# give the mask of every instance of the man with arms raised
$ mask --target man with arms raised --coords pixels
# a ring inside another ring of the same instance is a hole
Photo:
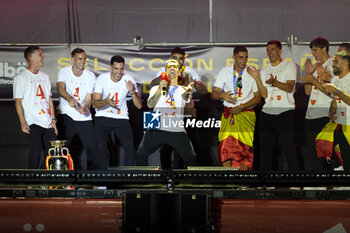
[[[194,69],[185,66],[185,50],[179,47],[174,47],[171,51],[170,59],[176,60],[179,64],[179,69],[178,84],[185,86],[189,85],[193,80],[194,86],[197,91],[202,94],[206,94],[206,89],[203,83],[202,83],[198,74]],[[174,168],[183,168],[183,162],[177,153],[174,154],[174,161],[172,165],[171,156],[173,149],[172,147],[165,145],[160,149],[160,155],[161,165],[163,169]],[[200,147],[196,130],[196,128],[186,128],[186,131],[193,145],[198,151]],[[184,114],[192,117],[196,117],[196,110],[194,107],[194,102],[191,95],[191,101],[185,105]],[[164,66],[156,75],[156,78],[151,81],[150,88],[156,85],[159,85],[161,73],[166,71]]]
[[[316,143],[318,155],[325,158],[332,158],[333,148],[333,137],[335,144],[339,144],[341,156],[340,160],[342,160],[343,167],[346,172],[350,170],[350,104],[350,54],[345,51],[336,53],[333,62],[334,77],[332,78],[330,83],[323,84],[323,86],[327,92],[331,93],[334,98],[331,103],[331,106],[329,112],[330,122],[326,125],[321,133],[317,136]],[[321,140],[324,139],[321,135],[329,135],[331,131],[335,133],[331,135],[330,140]]]
[[[259,127],[260,139],[260,170],[273,170],[273,147],[275,144],[276,136],[279,135],[279,142],[285,153],[289,170],[297,170],[299,167],[294,139],[294,115],[295,103],[293,94],[297,77],[297,69],[295,64],[286,60],[283,60],[281,56],[282,52],[282,47],[281,42],[275,40],[267,42],[267,54],[270,61],[270,64],[262,69],[260,73],[256,72],[252,72],[251,76],[256,79],[259,91],[265,102],[260,117]]]
[[[307,73],[305,77],[301,77],[301,81],[306,84],[304,86],[306,95],[310,96],[309,99],[308,106],[305,118],[305,141],[306,145],[303,149],[304,165],[304,170],[324,170],[323,160],[318,158],[317,156],[315,144],[315,138],[329,120],[328,116],[330,104],[332,100],[328,92],[326,92],[322,86],[322,82],[318,73],[319,69],[325,70],[333,76],[332,60],[328,52],[329,50],[329,41],[320,37],[311,41],[310,48],[316,61],[314,66],[309,58],[306,60],[305,67]]]
[[[124,74],[125,61],[123,57],[116,55],[111,58],[110,63],[111,72],[106,72],[100,75],[97,79],[93,96],[93,106],[96,110],[95,121],[95,127],[97,146],[97,165],[98,169],[107,169],[109,164],[107,141],[109,136],[112,131],[117,135],[123,146],[125,151],[125,166],[131,166],[135,165],[135,150],[132,130],[129,121],[127,102],[127,95],[130,94],[134,104],[139,110],[142,106],[142,101],[137,91],[137,85],[133,77],[127,74]]]
[[[155,114],[155,119],[160,117],[168,124],[166,125],[161,124],[161,129],[152,129],[146,132],[140,144],[137,154],[137,165],[148,165],[148,156],[153,152],[162,146],[165,145],[171,146],[180,155],[184,162],[185,166],[191,165],[195,165],[195,154],[191,143],[185,131],[183,123],[183,117],[185,104],[190,101],[190,95],[193,89],[193,82],[186,87],[178,85],[179,67],[179,63],[175,60],[169,60],[166,64],[166,72],[169,79],[169,83],[165,80],[161,80],[158,85],[155,86],[151,89],[147,104],[149,108],[154,108]]]

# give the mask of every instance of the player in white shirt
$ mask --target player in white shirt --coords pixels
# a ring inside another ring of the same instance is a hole
[[[306,95],[310,96],[309,99],[308,106],[305,118],[305,145],[303,149],[304,167],[305,170],[324,170],[324,160],[317,157],[315,142],[316,136],[329,121],[329,109],[332,99],[330,95],[326,92],[322,86],[322,81],[319,74],[326,71],[332,76],[333,76],[332,60],[328,52],[329,50],[329,41],[323,38],[319,37],[310,42],[310,48],[316,61],[314,66],[309,58],[305,63],[306,76],[299,79],[306,85],[304,86]]]
[[[184,162],[185,166],[194,165],[195,163],[195,154],[191,143],[185,131],[184,126],[179,123],[183,121],[184,108],[186,103],[190,101],[190,95],[193,89],[194,84],[193,82],[186,87],[178,85],[179,67],[179,63],[175,60],[168,60],[166,64],[166,71],[170,80],[169,83],[165,80],[161,80],[159,84],[155,86],[151,89],[147,104],[149,108],[154,108],[154,111],[160,115],[164,122],[169,123],[166,128],[162,123],[160,129],[154,129],[146,132],[140,144],[137,154],[137,164],[143,166],[148,165],[148,156],[153,152],[162,146],[165,145],[171,146],[180,155]]]
[[[330,83],[323,84],[324,89],[333,95],[334,99],[332,100],[329,115],[331,121],[337,123],[337,128],[334,133],[334,144],[339,144],[341,155],[343,162],[343,167],[345,171],[350,171],[350,104],[350,55],[347,51],[336,52],[333,62],[333,66],[334,76]]]
[[[45,56],[39,46],[30,46],[24,51],[24,56],[28,63],[27,69],[23,71],[15,77],[13,88],[13,96],[15,100],[15,106],[20,121],[22,133],[23,132],[28,135],[30,149],[28,161],[28,169],[37,169],[44,168],[44,158],[41,157],[42,149],[45,155],[47,155],[50,145],[49,141],[56,140],[57,131],[54,107],[51,95],[51,83],[47,74],[40,71],[40,69],[44,64]]]
[[[198,93],[204,94],[206,93],[206,89],[199,76],[197,72],[193,69],[185,66],[185,50],[179,47],[176,47],[171,50],[170,59],[174,59],[178,62],[180,67],[179,70],[180,70],[178,80],[179,85],[187,86],[189,83],[194,82],[194,86]],[[174,156],[173,164],[171,160],[171,155],[173,151],[173,148],[167,145],[165,145],[161,148],[160,153],[161,166],[164,170],[172,167],[175,168],[183,168],[183,162],[180,157],[176,152]],[[187,135],[188,135],[197,153],[200,153],[200,146],[198,142],[198,135],[195,127],[193,128],[186,128]],[[189,116],[196,117],[196,111],[194,102],[191,95],[191,101],[186,104],[184,114]],[[157,72],[156,77],[151,81],[150,88],[156,85],[159,85],[161,73],[166,71],[164,66],[160,71]]]
[[[234,65],[224,67],[217,76],[211,95],[212,99],[217,100],[223,100],[224,104],[224,108],[221,120],[221,125],[218,138],[220,142],[219,149],[219,160],[222,166],[239,168],[241,170],[252,170],[253,166],[253,160],[254,156],[253,147],[254,134],[256,117],[253,107],[259,103],[261,99],[256,82],[249,74],[250,70],[255,69],[250,67],[248,68],[246,64],[248,60],[248,50],[243,46],[235,46],[233,53]]]
[[[271,64],[261,70],[260,75],[256,72],[251,74],[256,80],[260,94],[266,100],[261,113],[259,125],[260,143],[260,170],[276,170],[273,166],[273,146],[275,145],[275,141],[277,134],[279,137],[279,142],[286,155],[287,162],[289,170],[295,170],[299,169],[299,164],[297,156],[294,138],[294,115],[295,103],[293,95],[297,76],[297,72],[296,65],[292,62],[281,59],[282,49],[281,42],[274,40],[267,42],[267,54]]]
[[[60,109],[63,116],[64,125],[68,143],[68,146],[78,169],[93,169],[93,162],[96,155],[95,139],[95,135],[92,117],[90,110],[96,78],[94,73],[85,69],[86,58],[86,54],[84,50],[80,48],[76,48],[71,53],[71,57],[72,65],[68,67],[65,67],[59,70],[57,84],[58,93],[60,96]],[[78,136],[87,155],[87,161],[82,159],[77,158],[77,155],[72,153],[74,146],[72,142],[74,136]],[[79,166],[76,161],[80,161]]]
[[[129,120],[127,102],[127,97],[130,93],[134,105],[140,110],[142,106],[142,101],[137,91],[137,85],[133,77],[124,73],[125,61],[123,57],[117,55],[112,57],[110,62],[111,72],[106,72],[100,75],[97,79],[93,96],[93,106],[96,110],[95,119],[95,127],[97,146],[97,169],[107,169],[109,165],[107,141],[109,136],[112,131],[117,135],[123,146],[125,151],[125,166],[131,166],[135,165],[135,161],[136,155],[134,146],[133,135]]]

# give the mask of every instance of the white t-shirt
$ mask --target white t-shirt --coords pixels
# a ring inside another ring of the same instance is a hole
[[[235,104],[225,101],[223,102],[224,106],[232,108],[241,104],[247,103],[249,101],[253,98],[254,98],[254,92],[258,92],[258,88],[255,79],[250,76],[245,68],[242,74],[242,89],[241,89],[237,87],[236,90],[236,94],[238,98]],[[214,86],[219,88],[225,92],[230,91],[232,92],[230,93],[235,93],[234,89],[233,76],[233,65],[230,66],[222,68],[217,77],[214,83]],[[240,74],[235,71],[236,77],[236,82]]]
[[[287,61],[288,60],[283,60],[279,65],[275,66],[269,65],[263,68],[260,73],[261,80],[263,84],[267,89],[267,98],[265,98],[265,103],[263,107],[262,112],[273,115],[278,115],[284,112],[295,109],[295,101],[293,96],[294,90],[290,93],[289,93],[271,85],[264,83],[271,77],[270,74],[277,78],[278,81],[285,83],[288,81],[297,81],[297,68],[295,63]]]
[[[168,94],[164,95],[162,94],[159,100],[155,106],[153,111],[157,112],[158,110],[161,114],[161,128],[158,130],[162,130],[172,132],[185,132],[184,124],[182,126],[184,115],[184,108],[186,104],[190,99],[187,101],[183,100],[182,95],[186,90],[180,85],[176,86],[169,86]],[[159,85],[155,85],[157,86],[152,87],[150,91],[149,98],[151,98],[158,89]],[[176,102],[173,105],[172,103],[170,95],[173,91],[173,100]],[[172,90],[176,87],[175,91]]]
[[[121,79],[117,82],[112,81],[110,76],[110,72],[106,72],[98,76],[96,83],[94,93],[102,93],[102,99],[106,99],[109,94],[111,98],[117,105],[118,109],[107,105],[101,108],[97,108],[95,116],[97,117],[100,116],[118,119],[129,119],[128,113],[127,100],[127,96],[129,92],[126,86],[125,81],[130,81],[136,86],[136,82],[132,76],[124,74]],[[135,90],[137,92],[136,87]]]
[[[335,122],[342,125],[350,125],[350,105],[348,105],[341,100],[337,95],[336,98],[337,108],[335,116],[336,118]],[[339,76],[334,76],[331,81],[331,83],[345,92],[345,93],[350,94],[350,74],[349,72],[346,76],[341,79],[340,80]]]
[[[94,73],[85,69],[80,77],[75,76],[72,70],[72,66],[68,66],[70,67],[65,67],[61,69],[58,73],[58,78],[57,82],[61,82],[65,83],[67,93],[75,99],[80,105],[85,106],[85,99],[87,94],[93,94],[96,78]],[[62,97],[60,97],[60,107],[62,114],[66,114],[76,121],[83,121],[92,120],[90,111],[82,115],[76,108],[70,106],[68,101]]]
[[[305,118],[308,119],[316,119],[329,116],[329,109],[332,98],[328,96],[314,86],[312,86],[312,90],[309,98],[308,107]],[[333,76],[333,73],[332,60],[330,57],[322,66],[328,71],[329,71],[331,76]],[[319,79],[317,71],[315,71],[313,75],[317,80],[318,81],[320,80]]]
[[[193,80],[196,81],[201,81],[201,80],[197,72],[193,69],[186,66],[184,71],[185,73],[189,73],[192,77]],[[156,78],[160,76],[162,72],[165,72],[165,67],[161,67],[163,68],[161,70],[157,72],[156,77]]]
[[[26,121],[28,125],[36,124],[44,128],[50,128],[50,124],[52,123],[52,119],[50,109],[50,102],[49,100],[51,95],[51,84],[48,75],[40,71],[36,74],[34,74],[27,69],[25,69],[16,76],[14,80],[13,89],[13,99],[22,99],[22,104],[24,111],[24,116]]]

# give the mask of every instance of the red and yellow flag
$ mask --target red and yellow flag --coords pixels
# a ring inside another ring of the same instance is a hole
[[[333,150],[334,146],[334,134],[341,126],[342,130],[349,144],[350,140],[350,126],[346,125],[340,125],[336,123],[332,122],[328,122],[322,130],[317,136],[315,140],[315,144],[318,157],[328,159],[332,159]],[[336,147],[334,151],[340,162],[343,163],[341,155],[341,152],[338,145],[335,146]]]
[[[219,148],[219,159],[221,163],[222,163],[230,159],[232,160],[232,167],[242,167],[242,164],[252,171],[253,165],[253,159],[254,155],[253,146],[254,134],[256,118],[254,110],[247,110],[242,112],[237,115],[229,115],[230,108],[225,108],[221,120],[221,125],[218,137],[220,143]]]

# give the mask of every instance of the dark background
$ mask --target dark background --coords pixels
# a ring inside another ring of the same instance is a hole
[[[161,42],[186,43],[193,42],[244,42],[267,41],[273,39],[285,41],[289,35],[296,35],[299,41],[309,41],[321,35],[331,41],[341,41],[350,39],[350,31],[347,26],[350,9],[350,0],[296,0],[292,1],[278,0],[212,0],[212,7],[210,12],[210,0],[178,0],[174,1],[166,0],[149,0],[145,1],[135,0],[7,0],[0,0],[0,43],[111,43],[132,42],[135,36],[141,36],[146,43]],[[212,32],[210,35],[210,22],[212,22]]]
[[[179,0],[175,1],[163,0],[105,0],[99,1],[89,0],[0,0],[0,43],[54,43],[132,43],[136,36],[142,37],[145,43],[173,43],[181,46],[185,43],[208,42],[219,43],[223,42],[230,43],[265,42],[272,39],[276,39],[285,42],[290,35],[296,36],[298,41],[307,42],[319,36],[325,37],[332,42],[340,42],[349,40],[348,15],[350,11],[350,0],[313,0],[295,1],[273,0],[251,0],[245,1],[231,0],[213,0],[211,9],[209,0]],[[0,103],[0,168],[26,168],[28,148],[26,136],[21,132],[13,101],[2,101]],[[215,155],[217,147],[217,132],[200,132],[204,153],[208,158]],[[305,108],[305,99],[302,86],[298,86],[296,94],[297,110],[297,132],[302,131]],[[211,101],[208,95],[198,97],[198,105],[204,106],[201,112],[202,116],[215,113],[220,107],[220,103]],[[135,139],[138,144],[142,136],[142,131],[140,121],[141,112],[131,108],[131,114],[136,116],[131,119],[135,131]],[[297,136],[297,146],[303,145],[303,138],[301,134]]]

